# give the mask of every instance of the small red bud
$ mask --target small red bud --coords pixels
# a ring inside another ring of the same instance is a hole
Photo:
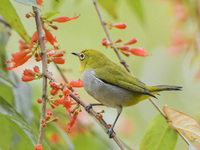
[[[59,120],[59,119],[60,118],[56,117],[51,121],[56,122],[60,121]]]
[[[100,114],[97,114],[97,116],[99,119],[103,118],[102,114],[98,113]]]
[[[122,22],[123,23],[114,24],[111,26],[115,27],[119,29],[125,29],[126,27],[126,23]]]
[[[135,44],[137,42],[137,38],[133,38],[124,43],[124,45],[128,45]]]
[[[52,112],[50,110],[47,114],[47,115],[52,116]]]
[[[115,43],[119,43],[122,42],[122,38],[119,38],[119,39],[115,41]]]
[[[46,124],[44,123],[43,122],[42,127],[46,127]]]
[[[40,103],[42,103],[42,98],[38,98],[37,102]]]
[[[50,115],[46,115],[45,118],[46,122],[47,121],[49,120],[51,116]]]
[[[118,49],[125,51],[129,51],[129,47],[127,45],[123,45],[121,46],[117,46]]]
[[[32,14],[28,13],[26,14],[26,18],[28,18],[32,17]]]
[[[50,24],[52,25],[50,25],[53,29],[58,30],[58,26],[56,25]]]

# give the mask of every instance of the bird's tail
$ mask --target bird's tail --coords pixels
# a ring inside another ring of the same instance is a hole
[[[153,93],[157,93],[163,91],[169,91],[176,90],[180,90],[183,88],[179,86],[164,85],[158,85],[156,86],[147,86],[149,92]]]

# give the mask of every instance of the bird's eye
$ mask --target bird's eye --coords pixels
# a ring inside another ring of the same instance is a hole
[[[82,61],[85,57],[85,54],[83,52],[80,56],[80,58]]]

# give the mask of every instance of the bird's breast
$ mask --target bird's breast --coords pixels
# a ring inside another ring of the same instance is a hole
[[[106,83],[102,81],[102,80],[95,76],[95,73],[93,69],[89,69],[89,70],[84,71],[82,75],[82,79],[84,88],[87,92],[87,93],[93,97],[101,103],[109,107],[115,107],[121,105],[123,106],[132,101],[132,105],[135,103],[133,99],[135,94],[132,92],[116,86],[114,85],[112,85],[106,82]]]

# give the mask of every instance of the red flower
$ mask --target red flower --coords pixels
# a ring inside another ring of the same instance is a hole
[[[42,150],[42,145],[40,143],[39,145],[35,145],[35,146],[34,150]]]
[[[124,45],[129,45],[133,44],[137,42],[137,38],[133,38],[124,43]]]
[[[128,51],[122,51],[123,54],[128,57],[128,55],[129,57],[131,53]]]
[[[55,50],[48,50],[47,54],[49,55],[47,56],[53,56],[57,53],[56,52]]]
[[[43,0],[36,0],[38,5],[42,6]]]
[[[67,96],[63,98],[66,100],[64,100],[63,107],[65,107],[68,112],[72,112],[71,111],[70,108],[71,110],[71,105],[73,105],[77,104],[77,103],[73,101],[70,97]]]
[[[29,50],[31,50],[34,42],[36,42],[38,39],[38,33],[39,32],[35,31],[32,36],[31,38],[31,42],[29,48]]]
[[[51,20],[53,21],[61,23],[69,21],[75,19],[76,19],[81,15],[77,16],[76,17],[76,13],[72,18],[70,18],[66,16],[60,16],[53,19]]]
[[[56,25],[50,24],[50,25],[53,29],[58,30],[58,26]]]
[[[136,47],[134,48],[130,48],[130,52],[135,55],[145,57],[150,55],[151,54],[147,54],[144,48],[140,47]]]
[[[11,61],[7,61],[6,63],[13,63],[13,66],[11,67],[7,67],[7,70],[11,70],[17,67],[23,65],[26,61],[27,63],[28,59],[32,57],[31,53],[29,56],[28,54],[32,51],[28,50],[30,51],[22,51],[12,54],[11,53],[12,57]]]
[[[119,43],[122,42],[122,38],[119,38],[119,39],[115,41],[115,43]]]
[[[40,73],[40,70],[38,66],[36,66],[33,68],[36,73]]]
[[[70,95],[70,90],[68,88],[64,88],[63,90],[63,94],[66,95]]]
[[[72,80],[69,84],[73,87],[83,87],[82,80],[80,78],[79,80],[73,81]]]
[[[111,26],[115,27],[119,29],[125,29],[126,27],[126,23],[122,22],[123,23],[114,24]]]
[[[77,110],[73,115],[67,126],[67,132],[69,133],[77,118],[78,114]]]
[[[56,50],[57,48],[58,47],[53,44],[56,42],[57,42],[56,37],[54,37],[51,31],[43,27],[44,31],[45,31],[45,35],[47,40],[48,41],[53,45]]]
[[[129,51],[129,47],[127,45],[123,45],[121,46],[117,46],[118,49],[125,51]]]
[[[53,104],[57,106],[59,106],[61,103],[61,105],[64,104],[64,100],[65,100],[63,96],[62,98],[58,98],[54,100]]]
[[[20,39],[19,41],[20,45],[19,47],[20,51],[23,51],[29,48],[29,45],[25,43],[24,39]]]
[[[103,38],[102,43],[102,45],[108,47],[110,44],[110,42],[105,38]]]
[[[56,116],[55,118],[51,120],[54,122],[58,122],[59,120],[58,116],[57,118]]]
[[[52,57],[52,61],[57,64],[64,64],[65,63],[65,59],[62,57]]]

